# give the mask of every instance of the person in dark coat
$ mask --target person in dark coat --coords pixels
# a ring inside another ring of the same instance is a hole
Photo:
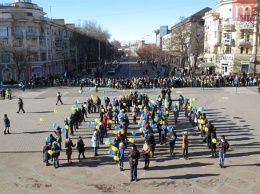
[[[59,91],[57,94],[57,100],[56,105],[57,105],[59,101],[62,105],[63,103],[61,100],[61,96],[62,96]]]
[[[61,128],[58,126],[54,132],[57,136],[57,138],[56,138],[59,145],[60,151],[62,148],[62,144],[61,146],[62,142],[62,135]]]
[[[18,108],[19,108],[17,113],[19,113],[21,109],[23,112],[24,114],[25,112],[23,108],[23,104],[24,106],[23,100],[20,98],[19,97]]]
[[[218,141],[217,146],[219,149],[219,164],[220,168],[224,168],[224,161],[226,152],[229,148],[229,144],[227,140],[226,140],[224,135],[222,135],[220,141]]]
[[[73,144],[73,143],[71,139],[69,138],[67,139],[66,140],[65,145],[67,158],[68,162],[68,164],[71,164],[72,163],[71,159],[72,151],[72,147],[75,147],[77,145]]]
[[[6,93],[6,91],[3,87],[2,90],[2,95],[3,99],[5,99]]]
[[[138,161],[140,158],[140,153],[137,149],[136,145],[134,144],[133,143],[132,148],[129,153],[130,159],[129,157],[129,161],[131,172],[131,181],[135,181],[133,180],[137,181],[137,171]]]
[[[81,153],[83,157],[84,160],[85,158],[85,154],[84,156],[85,149],[84,145],[85,147],[85,145],[80,135],[78,138],[77,145],[77,147],[76,147],[78,151],[78,160],[81,161],[80,158]]]
[[[177,137],[177,135],[175,131],[173,129],[170,133],[169,131],[168,137],[170,140],[169,144],[170,148],[170,155],[173,155],[173,151],[174,151],[175,144]]]
[[[10,121],[7,115],[8,114],[4,114],[4,118],[3,118],[5,126],[4,134],[10,134],[9,129],[10,125]]]

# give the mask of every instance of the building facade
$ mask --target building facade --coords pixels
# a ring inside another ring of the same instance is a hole
[[[11,80],[18,81],[30,78],[45,77],[52,75],[62,74],[67,71],[71,71],[76,68],[77,54],[77,48],[72,44],[71,39],[73,35],[74,24],[65,24],[64,19],[52,19],[45,17],[46,14],[41,7],[31,2],[31,0],[15,0],[15,3],[7,4],[0,3],[0,40],[19,48],[14,48],[20,50],[28,48],[28,42],[30,42],[30,58],[27,63],[18,79],[18,71],[15,62],[10,55],[2,50],[0,52],[0,80],[7,82]]]
[[[243,11],[250,9],[250,6],[243,10],[246,5],[236,5],[233,0],[219,0],[217,5],[215,9],[210,11],[206,13],[204,17],[205,23],[205,32],[204,55],[204,59],[206,63],[212,63],[215,68],[215,72],[218,74],[227,75],[231,75],[241,73],[246,73],[254,75],[260,72],[259,64],[257,60],[258,56],[259,56],[257,52],[259,46],[257,42],[257,37],[260,35],[256,33],[257,23],[244,17],[246,14],[241,15],[239,20],[235,15],[239,16],[238,11]]]

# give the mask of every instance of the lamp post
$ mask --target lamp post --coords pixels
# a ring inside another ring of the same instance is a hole
[[[152,41],[150,42],[152,53],[152,65],[153,63],[153,53],[152,40],[151,36],[147,35],[150,39]]]

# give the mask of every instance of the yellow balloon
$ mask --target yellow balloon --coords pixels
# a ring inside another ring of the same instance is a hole
[[[150,157],[154,156],[153,155],[153,152],[151,150],[150,152]]]
[[[120,95],[119,94],[119,98],[122,98],[124,96]]]
[[[75,111],[75,108],[73,107],[70,109],[73,111]]]
[[[172,87],[172,90],[174,90],[174,87]]]
[[[69,125],[65,125],[65,129],[68,130],[70,128]]]
[[[207,131],[208,133],[209,129],[207,127],[204,129],[206,133]]]
[[[107,144],[107,146],[111,144],[111,142],[110,141],[106,141],[105,144],[106,146]]]
[[[103,109],[101,109],[101,112],[105,112],[105,110]]]
[[[217,143],[217,139],[215,138],[213,138],[212,140],[212,144],[213,142],[214,144]]]
[[[126,103],[123,103],[124,106],[126,106]]]
[[[115,152],[119,151],[118,150],[118,148],[114,146],[113,146],[112,150]]]
[[[92,127],[95,123],[93,122],[91,122]]]
[[[79,99],[78,101],[77,99],[77,103],[80,103]]]
[[[54,112],[56,115],[58,112],[58,110],[55,109]]]
[[[100,123],[100,119],[96,118],[95,121],[98,123]]]
[[[142,133],[144,130],[145,129],[141,128],[138,130]]]
[[[116,106],[113,106],[113,110],[116,110],[117,109]]]
[[[44,122],[44,118],[40,118],[40,122]]]
[[[132,92],[132,90],[129,91]]]
[[[125,89],[123,89],[123,92],[125,92]]]
[[[130,138],[129,141],[130,143],[134,143],[134,139],[132,138]]]
[[[115,161],[119,161],[119,157],[118,156],[114,156],[114,159]]]
[[[113,134],[117,135],[115,134],[119,133],[115,130],[113,132]]]
[[[98,131],[100,128],[100,126],[97,125],[96,128]]]
[[[205,120],[201,119],[200,122],[200,123],[204,125],[205,124]]]
[[[113,124],[113,121],[111,120],[108,121],[110,122],[108,123]]]
[[[48,150],[48,154],[51,155],[53,154],[53,151],[52,150]]]
[[[138,105],[138,108],[141,109],[142,109],[143,106],[142,105]]]

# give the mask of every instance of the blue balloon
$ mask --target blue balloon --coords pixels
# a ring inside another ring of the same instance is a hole
[[[158,110],[157,113],[160,114],[161,114],[161,110]]]
[[[88,90],[90,90],[90,87],[88,87]]]
[[[50,137],[48,137],[50,136],[46,137],[46,142],[49,143],[50,141]]]
[[[117,116],[117,112],[113,112],[113,116]]]
[[[106,94],[106,91],[103,91],[104,94]]]
[[[112,90],[111,94],[113,95],[114,93]]]
[[[119,127],[117,126],[114,127],[116,128],[114,129],[119,130]]]
[[[81,96],[83,93],[82,89],[80,92]]]
[[[142,127],[142,124],[140,123],[138,123],[138,127]]]
[[[142,109],[140,109],[140,113],[143,113],[145,111]]]
[[[62,128],[61,131],[62,134],[64,134],[66,130],[64,129],[66,128]]]
[[[113,150],[109,150],[108,153],[109,155],[113,155]]]
[[[200,108],[202,109],[200,110],[205,111],[205,108],[203,107]]]
[[[157,89],[155,88],[157,87],[153,86],[153,90]]]
[[[146,90],[144,87],[143,91],[145,92]]]
[[[134,129],[132,132],[133,137],[134,136],[136,135],[136,131]]]
[[[70,124],[71,120],[67,120],[67,123]]]
[[[92,125],[90,121],[89,120],[88,125],[90,127]]]
[[[167,125],[167,130],[170,131],[172,130],[172,127],[168,126]]]
[[[57,126],[57,124],[55,123],[53,123],[53,128],[56,128]]]
[[[112,138],[110,136],[109,138],[108,136],[107,141],[112,142]]]
[[[175,140],[176,139],[175,136],[171,136],[171,140]]]
[[[103,97],[103,100],[106,100],[106,97]]]

